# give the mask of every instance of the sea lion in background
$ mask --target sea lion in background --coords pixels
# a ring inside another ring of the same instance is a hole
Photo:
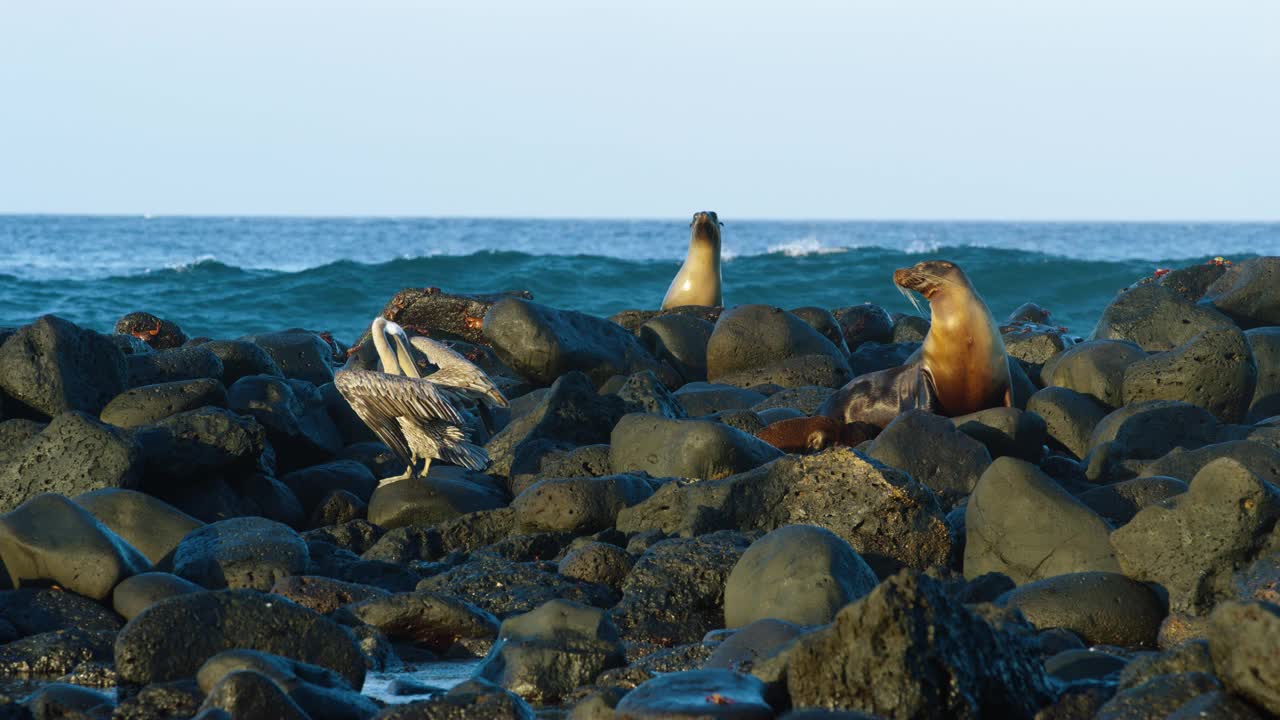
[[[717,307],[722,305],[721,254],[721,225],[715,212],[703,211],[695,214],[690,225],[691,229],[690,242],[685,261],[669,287],[661,306],[662,310],[691,305]]]
[[[883,428],[902,412],[917,408],[952,418],[988,408],[1012,405],[1011,384],[1008,360],[1000,331],[986,305],[960,268],[948,261],[926,261],[894,272],[894,283],[905,292],[917,291],[930,302],[931,325],[920,350],[903,365],[860,375],[829,397],[813,418],[790,419],[791,426],[774,430],[771,424],[756,435],[785,450],[769,438],[796,447],[802,438],[810,451],[842,442],[848,427],[867,423]]]

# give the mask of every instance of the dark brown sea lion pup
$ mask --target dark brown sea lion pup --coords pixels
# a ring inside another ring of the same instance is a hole
[[[862,423],[882,428],[903,412],[915,408],[951,417],[1011,404],[1011,383],[1007,356],[1000,331],[986,305],[959,266],[947,261],[926,261],[894,272],[894,283],[904,291],[917,291],[927,299],[931,308],[931,326],[920,350],[904,365],[858,376],[827,399],[814,418],[794,418],[786,428],[765,427],[758,435],[783,450],[770,437],[789,446],[818,450],[815,444],[853,444],[842,441],[847,435],[866,436]],[[852,434],[844,429],[856,424],[860,429]]]
[[[664,309],[691,305],[713,307],[722,307],[721,245],[721,224],[715,212],[703,211],[695,214],[690,224],[691,234],[686,259],[669,287],[661,306]]]

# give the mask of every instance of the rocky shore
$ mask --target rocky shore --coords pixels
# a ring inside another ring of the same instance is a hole
[[[234,339],[188,338],[179,319],[129,313],[108,336],[50,315],[0,335],[0,718],[191,718],[396,719],[603,718],[1262,718],[1280,715],[1280,257],[1162,271],[1118,293],[1086,339],[1028,303],[1000,327],[1011,359],[1015,405],[951,419],[912,410],[860,445],[789,456],[755,436],[771,422],[811,414],[851,377],[904,363],[928,331],[928,318],[892,315],[873,305],[785,310],[761,305],[626,312],[606,319],[540,305],[525,292],[463,297],[432,288],[401,291],[382,310],[391,321],[448,342],[483,368],[512,402],[472,428],[493,459],[486,473],[434,464],[428,477],[378,487],[378,480],[404,472],[332,386],[349,347],[325,333],[294,329]],[[362,694],[366,675],[468,657],[479,661],[473,678],[449,690],[392,682],[396,703]]]

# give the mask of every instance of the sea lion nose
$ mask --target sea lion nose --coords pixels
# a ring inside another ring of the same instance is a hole
[[[902,268],[894,271],[893,278],[894,283],[900,286],[907,282],[911,274],[911,268]]]

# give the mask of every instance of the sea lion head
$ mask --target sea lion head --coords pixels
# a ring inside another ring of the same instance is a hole
[[[690,224],[691,230],[691,241],[695,243],[701,242],[710,244],[718,251],[720,247],[721,239],[720,229],[723,224],[718,219],[717,214],[713,211],[701,211],[694,214]]]
[[[949,286],[970,287],[968,279],[962,270],[952,262],[941,260],[922,261],[908,268],[897,269],[894,273],[894,284],[903,289],[918,292],[927,299],[932,300],[936,293],[943,291]]]

